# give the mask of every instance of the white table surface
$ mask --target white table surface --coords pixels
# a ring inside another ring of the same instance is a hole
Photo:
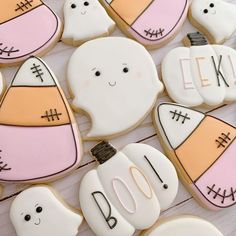
[[[176,216],[183,214],[192,214],[206,219],[213,223],[222,231],[225,236],[236,236],[236,207],[232,207],[228,209],[217,212],[208,211],[199,206],[196,202],[180,183],[178,195],[170,208],[161,213],[161,217]],[[95,163],[88,153],[89,150],[96,142],[84,142],[85,155],[81,164],[81,167],[70,175],[62,179],[52,183],[56,190],[72,205],[79,208],[78,191],[81,179],[87,171],[95,167]],[[75,49],[60,42],[58,42],[54,49],[45,56],[43,58],[56,75],[70,102],[71,100],[68,91],[66,80],[66,68],[68,60]],[[129,143],[136,142],[148,144],[162,151],[159,141],[155,134],[150,115],[139,127],[125,135],[110,141],[118,150]],[[26,185],[4,184],[4,192],[0,200],[0,236],[15,236],[16,234],[9,218],[9,208],[14,198],[19,192],[27,187]],[[187,20],[181,31],[174,40],[164,47],[158,50],[154,50],[150,52],[157,66],[158,71],[160,71],[160,63],[164,55],[172,49],[182,45],[181,40],[185,37],[187,33],[196,31]],[[211,113],[226,120],[236,126],[236,104],[231,104],[217,109]],[[45,0],[44,2],[47,4],[63,19],[62,7],[65,0]],[[91,125],[88,119],[84,116],[76,114],[76,118],[78,122],[81,133],[85,134]],[[8,84],[15,74],[17,67],[6,68],[1,70]],[[85,221],[79,231],[79,235],[84,236],[93,236],[94,234],[89,228]],[[236,33],[225,44],[235,48],[236,46]],[[169,98],[164,94],[157,102],[169,101]],[[118,29],[112,35],[123,35]],[[236,0],[232,0],[228,1],[236,4]]]

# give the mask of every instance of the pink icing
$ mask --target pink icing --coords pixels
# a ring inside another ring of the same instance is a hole
[[[51,177],[55,177],[58,175],[68,171],[75,167],[80,162],[81,156],[80,158],[81,152],[80,147],[75,144],[79,145],[79,141],[77,139],[78,135],[76,126],[67,125],[51,127],[21,127],[0,125],[1,142],[0,147],[0,157],[1,155],[0,163],[3,162],[0,167],[2,167],[7,164],[4,169],[0,171],[0,180],[5,181],[9,181],[20,182],[36,180],[42,181],[43,179],[47,179]],[[3,170],[8,168],[12,168],[9,170]]]
[[[234,141],[223,154],[205,174],[196,182],[196,186],[207,200],[215,206],[221,208],[228,207],[236,203],[236,193],[232,194],[232,192],[236,192],[236,177],[235,172],[236,160],[235,156],[236,150],[236,141]],[[225,195],[230,197],[224,198],[222,196],[216,195],[213,191],[217,192],[221,187],[219,194],[224,195],[224,190],[226,190]],[[214,186],[212,192],[207,186],[211,188]]]
[[[14,50],[20,50],[9,54],[7,53],[2,53],[0,56],[0,64],[17,62],[27,58],[29,55],[33,55],[38,54],[47,48],[55,39],[58,35],[60,31],[60,20],[47,6],[43,5],[36,8],[31,11],[16,18],[0,25],[0,43],[2,43],[1,49],[5,48],[10,49],[14,46]]]
[[[188,6],[188,0],[154,0],[153,2],[135,22],[129,30],[129,33],[140,42],[144,44],[149,45],[160,43],[169,39],[174,35],[179,28],[184,22],[187,16]],[[151,28],[150,32],[157,32],[164,30],[162,33],[157,35],[158,37],[146,33],[145,30],[149,31]]]

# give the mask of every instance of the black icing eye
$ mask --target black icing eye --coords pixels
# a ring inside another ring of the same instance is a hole
[[[129,68],[125,67],[123,70],[124,73],[128,73],[129,72]]]
[[[41,213],[43,211],[42,206],[41,208],[40,206],[36,208],[36,212],[39,213]]]
[[[101,73],[100,71],[96,71],[95,74],[96,77],[98,77],[102,74]]]
[[[25,215],[24,219],[26,219],[24,220],[28,222],[29,220],[30,222],[31,216],[27,214],[28,215]]]
[[[164,189],[168,189],[168,185],[166,184],[164,184],[163,187]]]
[[[214,6],[214,4],[212,3],[209,5],[212,9]]]
[[[208,9],[204,9],[203,13],[204,12],[206,15],[208,13]]]
[[[74,9],[76,8],[76,4],[71,4],[71,8]]]
[[[89,2],[87,1],[85,1],[84,4],[84,6],[89,6]]]

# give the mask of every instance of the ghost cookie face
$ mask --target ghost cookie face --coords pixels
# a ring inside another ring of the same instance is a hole
[[[6,66],[10,64],[15,64],[19,63],[27,58],[31,55],[42,55],[60,39],[61,25],[60,20],[51,9],[40,0],[1,0],[0,5],[0,66]]]
[[[159,81],[155,65],[150,55],[143,46],[129,39],[116,37],[111,38],[103,38],[94,40],[86,43],[79,47],[72,56],[69,62],[67,75],[71,92],[74,98],[72,103],[73,107],[76,111],[85,111],[91,119],[92,123],[92,127],[85,137],[87,139],[95,139],[108,138],[122,134],[136,127],[149,113],[157,100],[158,94],[163,90],[163,84]]]
[[[217,118],[179,105],[164,103],[157,107],[154,111],[154,122],[162,139],[164,147],[168,156],[175,165],[181,177],[183,182],[199,203],[205,207],[212,210],[220,210],[235,205],[236,201],[236,179],[234,167],[236,163],[235,150],[236,152],[236,131],[235,127]]]
[[[101,2],[123,31],[131,37],[135,39],[140,43],[149,48],[156,48],[160,47],[170,41],[177,33],[180,29],[184,22],[187,16],[188,6],[188,0],[175,0],[174,6],[172,0],[138,0],[140,1],[132,0],[127,1],[125,0],[101,0]]]
[[[193,0],[190,7],[189,14],[189,19],[192,24],[207,35],[209,40],[213,43],[220,44],[229,39],[236,29],[236,5],[227,2],[223,0]]]
[[[81,159],[82,150],[78,128],[72,112],[63,92],[51,70],[39,58],[31,57],[22,66],[17,73],[3,97],[0,104],[0,131],[1,135],[0,150],[0,181],[11,182],[39,182],[46,181],[61,177],[78,166]]]
[[[174,236],[172,235],[181,236],[200,236],[198,235],[205,236],[223,236],[223,234],[213,225],[211,223],[199,218],[192,216],[182,216],[180,217],[170,218],[159,222],[153,227],[147,231],[143,232],[140,236]]]
[[[95,157],[99,164],[97,168],[88,172],[83,178],[80,187],[79,196],[81,208],[88,223],[97,236],[132,236],[136,229],[141,230],[149,228],[156,222],[159,217],[160,211],[165,209],[171,205],[175,198],[178,188],[178,180],[176,172],[170,161],[162,154],[157,150],[147,145],[141,144],[132,144],[128,145],[118,152],[108,142],[101,142],[90,151]]]
[[[115,28],[115,24],[113,20],[109,17],[105,10],[101,5],[98,0],[66,0],[64,7],[64,14],[65,24],[62,39],[63,42],[72,45],[77,46],[81,44],[86,41],[103,36],[106,36],[113,32]]]
[[[190,47],[178,47],[169,52],[165,57],[162,63],[162,78],[169,96],[176,102],[188,106],[198,106],[205,105],[209,107],[212,106],[217,106],[226,103],[231,103],[236,101],[236,51],[229,47],[222,45],[209,45],[204,37],[200,32],[188,34],[184,42],[188,44],[190,41],[191,45]],[[173,65],[176,65],[175,70],[171,70]]]
[[[63,201],[59,199],[59,195],[51,188],[47,186],[36,186],[28,189],[19,194],[12,203],[10,211],[10,215],[11,221],[15,229],[18,236],[50,236],[54,235],[61,236],[76,236],[78,232],[79,226],[81,225],[83,218],[77,209],[73,209]]]

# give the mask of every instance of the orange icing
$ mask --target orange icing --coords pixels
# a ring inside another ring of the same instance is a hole
[[[127,24],[132,25],[134,22],[142,13],[150,4],[154,0],[128,0],[130,1],[124,0],[113,0],[111,4],[112,7],[117,13]]]
[[[4,22],[8,21],[16,17],[26,13],[26,12],[30,11],[38,6],[39,6],[43,4],[41,0],[0,0],[0,24]],[[18,7],[20,6],[21,8]]]
[[[3,100],[0,110],[0,123],[8,125],[31,126],[53,126],[66,124],[70,123],[67,110],[62,98],[57,88],[58,87],[11,87],[8,92],[6,96]],[[43,118],[42,116],[46,116],[46,110],[50,116],[51,108],[54,115],[56,108],[58,115],[59,119],[58,121],[57,116],[47,118],[48,117]]]
[[[196,181],[221,155],[224,152],[225,148],[221,147],[218,148],[218,145],[216,141],[222,133],[230,133],[231,141],[228,141],[228,144],[224,144],[227,146],[231,143],[236,136],[236,132],[235,128],[213,117],[207,116],[200,125],[194,132],[180,147],[176,149],[176,154],[179,160],[183,166],[185,170],[192,180],[192,181]]]

